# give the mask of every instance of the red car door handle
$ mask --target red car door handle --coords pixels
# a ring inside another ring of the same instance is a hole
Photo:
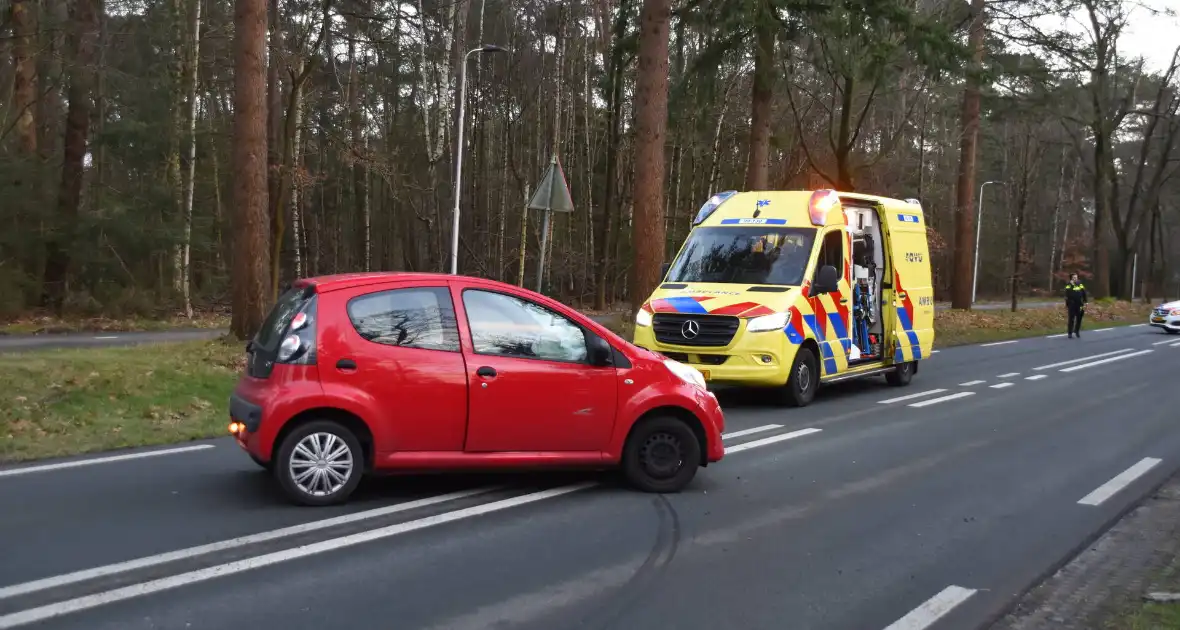
[[[336,364],[336,368],[340,370],[344,370],[349,371],[358,369],[356,362],[350,359],[339,359]]]
[[[493,378],[497,376],[497,372],[494,368],[487,366],[482,367],[478,368],[476,374],[481,377],[488,378]]]

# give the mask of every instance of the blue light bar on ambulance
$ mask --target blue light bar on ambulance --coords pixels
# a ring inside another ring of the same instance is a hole
[[[736,191],[731,190],[717,193],[710,198],[700,209],[693,222],[694,227],[702,223],[723,203],[738,192]]]
[[[813,192],[810,198],[808,206],[810,219],[813,225],[822,227],[826,225],[829,212],[834,208],[840,208],[840,201],[838,195],[834,190],[828,189],[821,189]]]

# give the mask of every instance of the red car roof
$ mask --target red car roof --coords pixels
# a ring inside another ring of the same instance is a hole
[[[363,272],[329,275],[301,279],[295,282],[295,286],[308,286],[313,285],[321,292],[346,289],[393,281],[433,281],[461,279],[466,282],[474,284],[512,286],[492,280],[473,277],[436,273],[404,272]]]

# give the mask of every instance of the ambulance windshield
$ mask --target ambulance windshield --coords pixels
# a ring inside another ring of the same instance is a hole
[[[672,266],[666,280],[670,282],[753,284],[794,286],[800,285],[811,255],[816,232],[815,228],[772,228],[764,226],[743,226],[739,227],[702,227],[693,231],[681,253]]]

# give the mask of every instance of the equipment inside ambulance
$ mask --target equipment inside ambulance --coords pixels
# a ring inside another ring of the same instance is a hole
[[[713,383],[776,388],[786,403],[801,406],[810,403],[820,383],[883,374],[892,385],[908,385],[921,359],[929,355],[933,342],[933,296],[924,218],[918,202],[822,190],[810,191],[718,193],[703,206],[684,245],[666,271],[664,281],[636,313],[635,343],[678,361],[693,364]]]

